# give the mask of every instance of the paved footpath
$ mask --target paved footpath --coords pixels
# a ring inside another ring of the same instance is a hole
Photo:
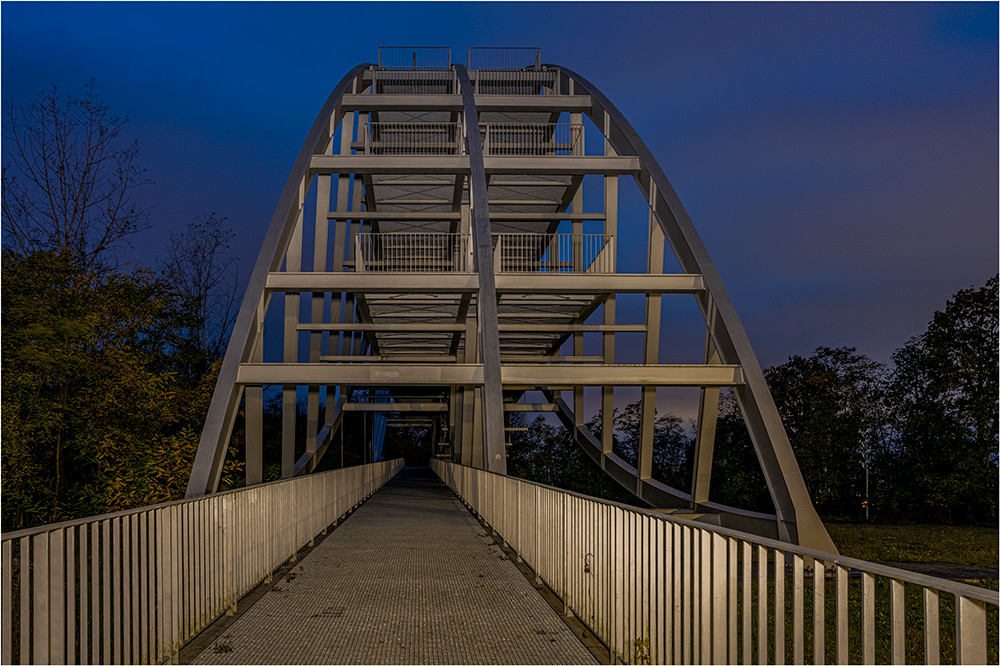
[[[284,577],[198,656],[194,663],[244,664],[343,663],[592,664],[596,661],[454,495],[429,469],[405,468],[293,568],[294,576]]]

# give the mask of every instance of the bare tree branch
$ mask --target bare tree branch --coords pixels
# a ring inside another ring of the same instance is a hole
[[[53,249],[69,251],[84,271],[114,268],[117,252],[131,235],[148,227],[148,209],[138,206],[133,196],[136,187],[149,183],[138,163],[138,144],[125,142],[122,131],[128,120],[112,116],[91,79],[82,98],[62,97],[55,86],[41,93],[35,101],[26,106],[7,105],[4,120],[4,138],[13,146],[11,164],[4,165],[2,179],[2,220],[5,243],[23,253]]]

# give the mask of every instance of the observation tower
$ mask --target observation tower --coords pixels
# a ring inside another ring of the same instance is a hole
[[[524,422],[512,414],[553,411],[603,472],[653,507],[829,552],[836,552],[810,498],[758,362],[713,262],[673,188],[640,137],[613,103],[585,78],[562,65],[543,64],[537,48],[469,48],[465,65],[453,61],[450,48],[381,47],[377,64],[360,64],[343,76],[321,109],[291,170],[255,265],[222,367],[188,486],[188,498],[216,492],[237,415],[245,413],[247,485],[262,482],[263,387],[278,387],[282,395],[282,477],[308,474],[341,443],[346,415],[360,411],[392,416],[392,423],[431,428],[438,457],[505,475],[507,433]],[[710,485],[720,388],[734,390],[775,506],[775,515],[751,512],[711,502]],[[653,479],[654,414],[658,387],[687,387],[700,393],[690,493]],[[640,446],[635,466],[614,453],[612,426],[593,434],[584,421],[586,388],[604,416],[614,412],[616,387],[629,387],[640,395]],[[694,364],[661,363],[660,353],[664,299],[693,299],[702,318],[691,333],[704,339],[703,352]],[[640,210],[620,205],[619,180],[633,179],[645,203]],[[306,406],[304,453],[296,455],[296,402],[302,393]],[[626,299],[643,299],[642,307],[623,308]],[[380,457],[369,440],[368,461]],[[666,273],[665,256],[679,271]]]

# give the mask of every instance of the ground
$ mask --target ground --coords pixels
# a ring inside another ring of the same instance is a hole
[[[831,536],[842,555],[872,561],[895,562],[931,562],[998,569],[998,543],[1000,532],[997,527],[984,527],[920,525],[826,524]]]

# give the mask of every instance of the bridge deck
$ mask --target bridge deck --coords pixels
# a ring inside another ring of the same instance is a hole
[[[593,663],[594,658],[455,497],[428,469],[405,469],[294,567],[293,574],[276,581],[273,588],[201,653],[194,663]]]

